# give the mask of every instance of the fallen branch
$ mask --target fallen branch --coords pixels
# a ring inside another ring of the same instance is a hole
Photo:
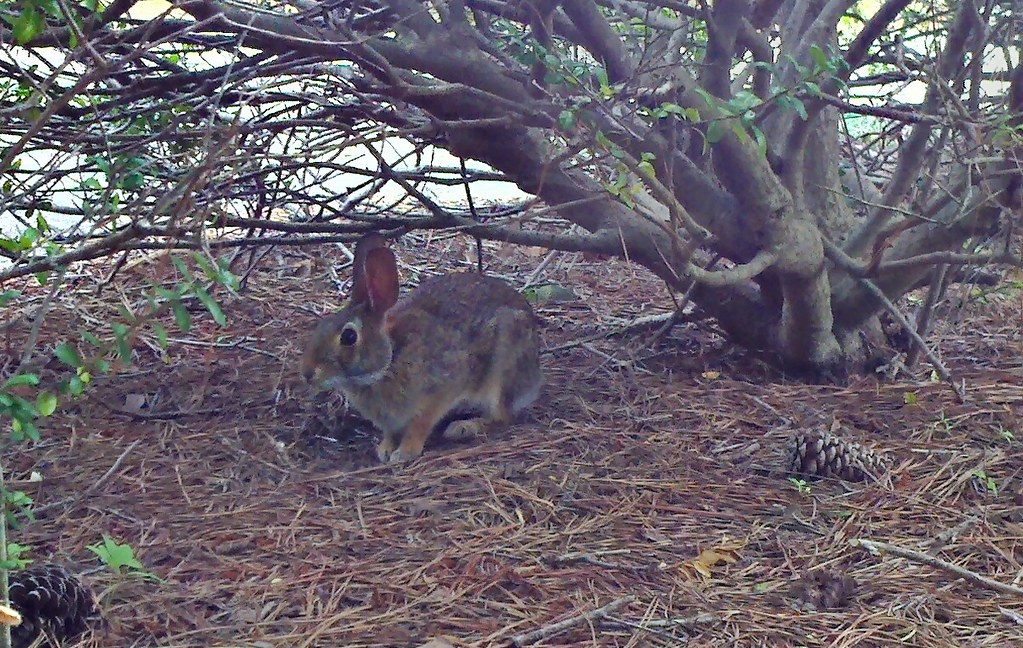
[[[858,545],[875,554],[885,552],[917,562],[948,571],[977,584],[999,592],[1023,597],[1023,588],[999,582],[933,556],[887,543],[862,539],[852,541],[852,545]]]
[[[514,636],[511,640],[513,646],[527,646],[561,633],[577,625],[607,616],[616,610],[629,604],[635,600],[634,596],[628,595],[619,598],[601,607],[586,613],[566,619],[531,632]]]
[[[965,389],[956,383],[955,379],[948,369],[928,346],[926,342],[895,305],[876,284],[867,279],[859,278],[861,283],[883,306],[889,313],[903,328],[913,341],[916,347],[920,349],[931,363],[942,380],[949,384],[960,403],[965,402]]]

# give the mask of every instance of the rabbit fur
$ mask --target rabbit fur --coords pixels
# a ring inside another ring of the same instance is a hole
[[[378,233],[362,237],[356,245],[351,296],[339,311],[322,318],[308,342],[301,368],[306,378],[329,388],[339,388],[349,403],[383,433],[376,452],[380,461],[401,462],[419,457],[429,436],[442,421],[447,421],[442,435],[450,439],[474,436],[491,423],[505,423],[536,400],[542,383],[536,317],[528,301],[505,281],[475,273],[453,273],[424,280],[418,288],[399,302],[399,281],[395,257]],[[452,414],[470,411],[474,417],[451,420]]]

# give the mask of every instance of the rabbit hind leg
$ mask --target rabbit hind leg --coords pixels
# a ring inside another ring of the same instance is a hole
[[[462,440],[472,438],[477,436],[482,432],[483,428],[486,423],[486,419],[479,417],[467,419],[461,419],[453,421],[445,428],[442,434],[444,439],[451,440]]]
[[[531,327],[519,333],[529,338],[517,347],[519,351],[507,360],[503,369],[501,397],[502,405],[509,413],[509,417],[514,417],[531,405],[539,396],[543,382],[542,372],[540,365],[537,335],[535,329]]]
[[[499,350],[495,355],[488,377],[487,399],[491,415],[495,420],[503,422],[511,420],[538,397],[542,381],[539,360],[537,329],[531,315],[519,309],[502,308],[495,317],[496,330],[495,348]]]
[[[539,392],[540,384],[539,361],[535,326],[527,313],[515,308],[500,308],[489,325],[492,333],[487,343],[492,352],[488,366],[481,382],[469,400],[472,405],[467,405],[477,416],[462,417],[447,424],[442,434],[445,439],[458,440],[479,436],[486,429],[493,425],[510,422],[517,413],[535,400]],[[525,349],[511,354],[512,349]]]

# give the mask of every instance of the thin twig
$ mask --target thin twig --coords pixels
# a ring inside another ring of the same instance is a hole
[[[934,267],[931,273],[932,277],[931,284],[924,303],[918,313],[916,324],[916,331],[921,338],[928,335],[931,319],[940,296],[943,292],[946,277],[949,266],[945,263]],[[906,368],[911,370],[916,363],[920,352],[920,346],[914,345],[908,353],[905,362]]]
[[[559,565],[574,562],[582,562],[601,567],[616,569],[631,569],[627,566],[608,562],[600,559],[602,556],[627,554],[631,553],[631,549],[622,549],[618,550],[612,550],[588,552],[571,552],[555,556],[548,556],[544,561],[552,565]]]
[[[938,558],[916,551],[877,541],[860,539],[851,541],[853,545],[858,545],[873,553],[884,552],[948,571],[977,584],[999,592],[1023,597],[1023,588],[999,582]]]
[[[33,514],[38,515],[49,510],[63,505],[72,501],[79,501],[88,497],[100,489],[116,472],[130,453],[141,443],[141,440],[136,440],[126,448],[112,465],[100,478],[84,491],[74,496],[70,497],[42,506],[33,509]]]
[[[531,632],[514,636],[511,641],[514,646],[526,646],[551,637],[570,629],[575,626],[606,616],[618,609],[632,603],[636,598],[631,595],[625,595],[599,608],[590,611],[541,628]]]
[[[32,327],[24,348],[20,362],[15,372],[19,375],[31,360],[47,313],[63,283],[67,271],[64,267],[53,281],[43,301],[34,313]]]
[[[594,334],[563,344],[543,349],[542,354],[552,354],[583,346],[595,341],[612,337],[660,327],[668,323],[677,323],[683,319],[676,310],[668,313],[640,316],[621,326],[602,332]]]
[[[281,358],[275,354],[258,348],[245,345],[244,342],[257,340],[257,338],[245,337],[233,342],[209,342],[180,338],[167,338],[168,342],[176,343],[186,345],[204,347],[235,349],[239,349],[262,355],[279,361]]]
[[[932,364],[942,380],[949,384],[960,403],[966,402],[964,387],[957,383],[949,370],[929,347],[917,331],[901,312],[873,282],[867,279],[861,278],[859,280],[866,289],[876,298],[880,301],[883,306],[903,328]]]

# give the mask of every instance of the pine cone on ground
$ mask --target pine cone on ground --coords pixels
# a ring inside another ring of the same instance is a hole
[[[12,628],[12,648],[28,648],[41,635],[45,638],[38,646],[45,647],[57,646],[84,633],[90,619],[98,614],[93,594],[77,578],[61,565],[46,564],[10,573],[9,597],[11,604],[22,616],[22,623]]]
[[[887,458],[873,450],[856,443],[844,440],[830,432],[821,430],[798,433],[791,441],[789,470],[798,474],[811,477],[827,477],[832,476],[851,481],[863,481],[876,478],[885,472],[888,466]]]
[[[804,574],[793,584],[790,593],[797,608],[807,611],[819,611],[842,608],[848,605],[850,598],[855,594],[856,582],[852,577],[835,571],[816,570]]]

